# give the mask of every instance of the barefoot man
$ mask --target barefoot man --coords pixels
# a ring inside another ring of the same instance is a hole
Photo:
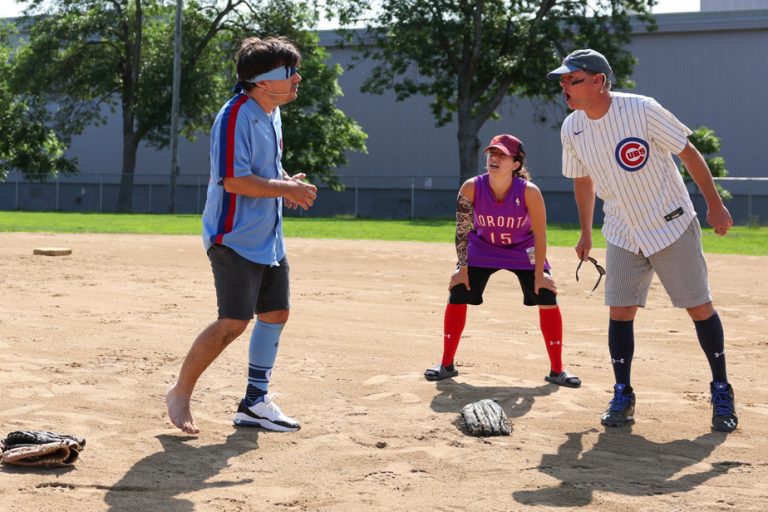
[[[281,333],[289,315],[289,268],[283,239],[282,214],[283,202],[287,207],[309,209],[316,198],[317,188],[303,181],[304,173],[289,177],[280,164],[283,148],[280,107],[296,99],[301,78],[297,70],[301,57],[295,46],[284,38],[249,38],[243,41],[236,58],[238,81],[234,95],[219,111],[211,131],[211,174],[203,217],[203,238],[213,273],[218,305],[218,318],[198,335],[183,362],[177,382],[167,391],[166,400],[170,421],[185,433],[196,434],[200,431],[191,413],[190,399],[198,378],[226,347],[244,332],[255,314],[257,319],[250,338],[247,386],[234,418],[235,425],[259,427],[279,431],[296,431],[301,427],[296,420],[284,414],[267,393]]]

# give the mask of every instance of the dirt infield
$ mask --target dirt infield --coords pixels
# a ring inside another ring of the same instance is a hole
[[[711,285],[726,332],[729,373],[736,392],[740,429],[730,436],[709,431],[708,368],[686,312],[672,308],[659,283],[654,281],[648,307],[638,314],[633,382],[638,398],[634,428],[603,430],[598,417],[608,402],[612,378],[607,348],[607,310],[602,304],[602,287],[590,298],[595,270],[584,266],[578,284],[573,277],[576,261],[571,248],[550,250],[565,324],[565,364],[585,382],[581,389],[558,388],[542,379],[549,367],[534,308],[524,308],[515,276],[498,274],[491,279],[484,306],[472,307],[458,357],[460,376],[436,383],[424,381],[422,370],[439,360],[446,288],[454,257],[452,245],[288,239],[293,281],[292,316],[284,332],[271,386],[284,410],[302,421],[302,431],[286,435],[231,426],[231,416],[244,389],[247,366],[247,335],[233,343],[200,380],[192,408],[202,435],[187,437],[170,425],[162,399],[193,339],[216,315],[212,279],[199,237],[3,234],[0,264],[0,435],[17,429],[48,429],[87,437],[87,447],[74,470],[24,470],[0,467],[2,511],[118,510],[123,511],[389,511],[393,510],[482,511],[528,510],[663,511],[763,510],[768,502],[768,393],[766,353],[768,346],[768,258],[709,255]],[[497,398],[514,422],[510,437],[481,439],[466,436],[453,424],[463,404],[482,398]],[[33,256],[34,247],[72,247],[72,256]]]

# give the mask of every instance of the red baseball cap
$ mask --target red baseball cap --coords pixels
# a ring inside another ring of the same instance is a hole
[[[484,152],[488,151],[492,148],[496,148],[506,155],[512,157],[521,156],[525,157],[525,151],[522,142],[517,138],[508,134],[500,134],[502,135],[497,135],[492,138],[488,146],[484,148]]]

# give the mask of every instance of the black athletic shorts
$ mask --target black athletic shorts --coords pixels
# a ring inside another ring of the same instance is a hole
[[[277,267],[251,262],[230,248],[216,243],[207,251],[213,273],[218,305],[218,318],[249,320],[256,314],[290,308],[289,269],[287,258],[283,258]]]
[[[469,282],[471,290],[467,290],[466,286],[462,284],[453,287],[450,291],[449,304],[464,304],[479,305],[483,303],[483,293],[491,275],[501,269],[468,266],[468,273]],[[541,305],[557,305],[556,296],[551,290],[542,288],[539,294],[534,294],[535,278],[534,270],[509,270],[517,275],[523,294],[523,303],[528,306]],[[546,275],[550,273],[545,270]]]

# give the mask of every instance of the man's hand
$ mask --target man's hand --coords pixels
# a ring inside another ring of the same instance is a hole
[[[299,173],[286,179],[294,186],[290,187],[284,196],[284,202],[285,206],[291,209],[296,209],[300,207],[307,211],[312,206],[317,195],[317,187],[311,184],[301,181],[307,176],[303,173]]]
[[[464,266],[456,269],[451,276],[449,284],[449,291],[454,287],[461,284],[465,285],[466,289],[469,290],[470,288],[468,276],[468,267]]]
[[[590,236],[582,235],[579,240],[575,248],[576,253],[580,260],[585,261],[589,256],[592,246],[592,241]]]
[[[535,277],[534,291],[538,295],[541,288],[545,288],[549,290],[555,294],[557,294],[557,290],[556,285],[554,279],[550,275],[546,274],[541,274],[543,275]]]
[[[715,233],[721,236],[726,235],[729,228],[733,226],[733,220],[727,208],[721,203],[711,208],[709,208],[707,214],[707,221],[714,229]]]

